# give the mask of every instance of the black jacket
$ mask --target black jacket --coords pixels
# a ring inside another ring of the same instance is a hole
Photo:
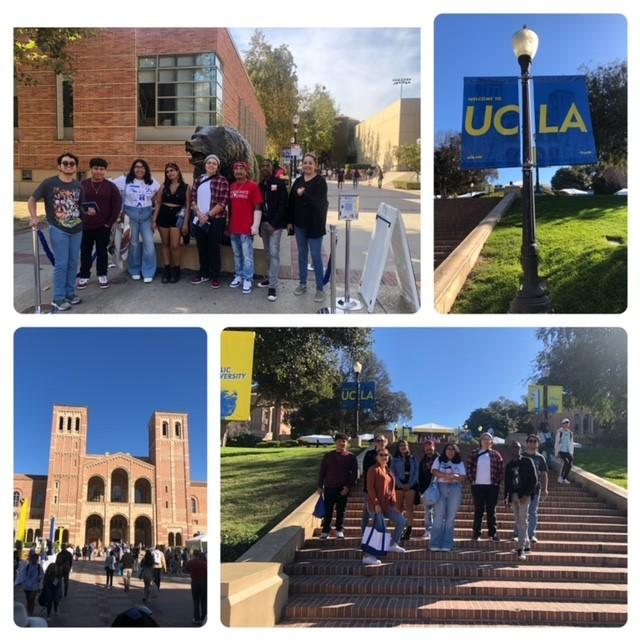
[[[418,484],[420,493],[422,493],[428,488],[431,483],[432,478],[431,467],[434,461],[438,458],[438,454],[436,453],[429,459],[424,454],[419,464],[419,475]]]
[[[317,175],[309,181],[305,181],[303,175],[296,179],[292,186],[289,196],[287,223],[305,229],[307,238],[320,238],[326,234],[326,221],[328,208],[327,189],[327,184],[323,176]],[[298,196],[297,191],[301,186],[306,189],[302,196]]]
[[[519,497],[526,496],[532,496],[535,492],[538,481],[537,472],[533,462],[530,458],[522,457],[517,460],[513,460],[506,465],[505,472],[505,496],[511,503],[512,494],[517,493]]]
[[[377,449],[375,448],[367,451],[363,459],[362,466],[362,476],[364,479],[363,488],[363,492],[367,494],[367,488],[366,483],[367,473],[370,467],[374,465],[376,462]]]
[[[286,184],[282,179],[272,176],[270,179],[261,181],[259,185],[264,200],[262,221],[267,222],[275,229],[283,228],[286,224],[288,201],[288,197]]]

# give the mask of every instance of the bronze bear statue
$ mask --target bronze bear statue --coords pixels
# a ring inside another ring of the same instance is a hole
[[[248,163],[250,170],[250,179],[258,182],[260,178],[258,165],[253,152],[249,143],[239,131],[234,128],[225,126],[216,127],[210,126],[198,126],[189,140],[185,142],[185,150],[190,156],[190,161],[194,168],[194,180],[204,172],[204,159],[211,154],[217,155],[220,160],[220,174],[224,176],[230,184],[234,182],[233,167],[234,162],[242,161]]]

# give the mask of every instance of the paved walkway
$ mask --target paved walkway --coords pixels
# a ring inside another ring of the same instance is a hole
[[[268,302],[266,289],[255,288],[252,294],[244,295],[238,290],[231,290],[228,286],[232,274],[223,274],[221,289],[213,290],[207,285],[192,286],[189,281],[192,273],[185,271],[183,279],[178,284],[162,284],[158,276],[151,285],[133,281],[116,267],[108,272],[113,286],[106,290],[99,290],[94,274],[88,288],[80,293],[83,302],[66,314],[90,313],[317,313],[320,308],[329,305],[329,287],[325,288],[327,298],[323,306],[313,302],[313,274],[309,274],[310,287],[306,296],[293,297],[293,290],[297,285],[297,251],[295,239],[283,235],[281,249],[281,285],[276,302]],[[351,225],[351,258],[350,279],[352,296],[357,297],[359,279],[363,268],[375,222],[375,214],[380,203],[384,202],[402,211],[416,277],[420,282],[420,194],[390,189],[379,189],[360,185],[358,192],[360,199],[360,219]],[[19,313],[34,305],[34,284],[31,231],[15,234],[14,245],[14,306]],[[392,256],[390,253],[374,313],[410,313],[409,307],[398,291]],[[338,224],[337,296],[344,295],[344,269],[345,223],[337,221],[338,194],[336,182],[328,182],[330,206],[327,224]],[[49,303],[51,298],[52,267],[41,249],[42,303]],[[27,204],[18,201],[14,206],[17,215],[23,214]],[[352,193],[350,185],[346,185],[343,194]],[[328,236],[323,244],[326,253],[329,247]],[[257,240],[256,247],[262,247],[262,240]],[[39,212],[45,211],[41,202]]]
[[[129,592],[124,591],[122,577],[114,576],[114,588],[108,591],[105,586],[106,580],[102,560],[86,561],[81,560],[74,562],[70,580],[68,595],[60,604],[57,616],[53,613],[48,621],[49,627],[109,627],[116,615],[134,606],[143,605],[143,581],[134,577]],[[150,601],[145,605],[153,611],[153,616],[160,626],[173,627],[191,627],[193,611],[189,577],[169,577],[164,573],[160,591],[152,584]],[[21,587],[14,587],[14,596],[18,602],[25,603],[24,593]],[[40,606],[36,604],[34,615],[40,615]]]

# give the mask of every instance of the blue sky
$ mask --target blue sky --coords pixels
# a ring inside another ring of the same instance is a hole
[[[392,85],[392,78],[411,77],[412,83],[403,87],[403,97],[420,97],[420,29],[382,28],[264,28],[265,37],[274,48],[286,43],[297,66],[299,90],[306,86],[311,89],[317,84],[324,85],[338,105],[340,114],[361,120],[368,118],[400,98],[400,87]],[[231,28],[230,32],[237,47],[243,57],[249,47],[249,42],[255,30],[251,28]]]
[[[374,329],[374,350],[379,359],[383,361],[392,380],[392,390],[405,392],[412,402],[413,416],[409,426],[432,422],[451,427],[461,426],[474,409],[487,406],[489,402],[503,396],[519,402],[526,392],[533,361],[541,346],[535,336],[535,328],[474,328],[468,329],[422,328],[382,329]]]
[[[47,474],[52,410],[54,403],[89,407],[88,454],[121,451],[141,456],[148,455],[148,421],[154,410],[189,412],[191,470],[192,480],[206,480],[207,368],[206,333],[200,329],[121,328],[117,329],[76,328],[70,329],[19,329],[14,336],[14,426],[14,471],[22,473]],[[170,364],[177,359],[180,366]]]
[[[461,130],[463,77],[500,76],[519,75],[519,68],[511,46],[511,36],[525,24],[536,32],[540,39],[538,51],[533,63],[533,75],[577,75],[581,73],[580,67],[586,65],[589,69],[618,60],[627,60],[627,25],[624,16],[607,14],[528,14],[508,14],[466,15],[439,15],[435,23],[435,118],[436,144],[439,132]],[[521,169],[501,169],[499,182],[520,181]],[[540,180],[547,184],[558,168],[540,168]]]

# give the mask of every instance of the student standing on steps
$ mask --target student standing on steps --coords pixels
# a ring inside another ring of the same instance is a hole
[[[380,433],[375,435],[374,442],[374,448],[367,451],[364,456],[362,464],[363,492],[364,501],[363,502],[363,508],[361,529],[361,533],[364,533],[365,529],[368,524],[370,519],[370,515],[368,507],[367,482],[367,474],[369,469],[376,464],[377,453],[380,451],[386,451],[388,441],[385,435]]]
[[[348,436],[339,432],[335,437],[336,450],[323,455],[318,482],[318,494],[324,494],[325,506],[325,516],[322,523],[321,539],[329,538],[334,507],[336,511],[336,538],[344,538],[344,517],[349,493],[357,481],[358,466],[356,457],[347,450]]]
[[[391,461],[391,470],[394,476],[395,482],[397,502],[397,509],[406,517],[407,525],[403,537],[404,540],[409,540],[412,529],[414,502],[418,485],[418,464],[411,452],[407,441],[401,438],[398,442],[396,451]]]
[[[514,440],[511,444],[512,459],[507,465],[505,471],[505,493],[504,502],[506,507],[510,503],[515,518],[518,541],[516,552],[519,560],[526,560],[526,552],[530,551],[530,545],[528,533],[528,515],[531,498],[535,491],[538,480],[535,466],[532,460],[521,455],[521,444]]]
[[[396,526],[392,538],[392,543],[388,550],[400,553],[405,553],[405,549],[400,546],[399,542],[403,534],[407,519],[396,509],[396,494],[394,477],[388,466],[390,454],[387,450],[379,450],[376,454],[376,464],[369,468],[366,479],[369,513],[377,519],[384,518],[392,520]],[[371,565],[380,564],[380,560],[368,554],[364,554],[362,560],[363,564]]]
[[[435,443],[432,439],[428,439],[423,443],[424,453],[419,465],[419,477],[418,482],[420,495],[422,496],[432,482],[432,478],[431,468],[438,456],[435,447]],[[429,539],[433,523],[434,505],[425,505],[425,531],[422,537],[424,539]]]
[[[434,523],[431,534],[430,550],[450,552],[454,547],[454,535],[455,521],[462,499],[462,489],[466,476],[466,469],[461,459],[459,446],[451,443],[446,444],[442,452],[433,464],[431,472],[439,487],[440,497],[435,505],[434,514]]]
[[[527,438],[527,448],[522,457],[530,458],[536,468],[538,480],[534,494],[532,496],[528,511],[528,534],[530,543],[538,543],[537,535],[538,508],[542,495],[548,496],[548,467],[545,457],[538,450],[540,444],[538,436],[534,434],[530,434]],[[513,535],[517,535],[516,530]]]
[[[571,427],[572,426],[569,419],[566,418],[562,420],[561,426],[556,433],[554,453],[556,457],[560,457],[564,461],[557,481],[562,484],[570,484],[568,477],[573,464],[574,444],[573,433]]]
[[[480,449],[473,450],[467,461],[467,467],[468,477],[471,483],[471,488],[474,504],[474,518],[472,540],[479,541],[481,536],[482,521],[485,511],[487,515],[488,536],[495,541],[499,541],[496,518],[496,506],[498,499],[500,483],[504,473],[503,459],[499,452],[492,449],[493,443],[493,437],[491,433],[485,432],[480,439]]]

